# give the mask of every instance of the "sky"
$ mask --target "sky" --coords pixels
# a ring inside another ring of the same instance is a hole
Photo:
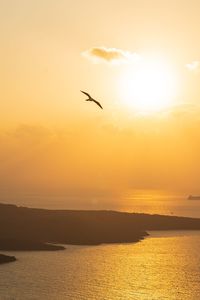
[[[89,192],[96,195],[114,193],[130,189],[141,189],[166,190],[181,194],[199,193],[200,164],[199,160],[200,144],[200,58],[199,21],[200,2],[196,0],[138,0],[110,1],[28,0],[0,0],[0,94],[1,98],[0,121],[0,189],[2,195],[21,193],[32,194],[78,195],[87,196]],[[85,102],[85,97],[79,90],[87,91],[103,105],[103,111],[93,103]]]

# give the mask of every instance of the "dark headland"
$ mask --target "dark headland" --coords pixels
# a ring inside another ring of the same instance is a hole
[[[65,248],[55,244],[93,245],[104,243],[126,243],[137,242],[141,240],[147,235],[147,230],[200,230],[200,219],[183,217],[129,213],[110,211],[94,211],[62,210],[53,210],[18,207],[14,205],[0,204],[0,250],[60,250]]]
[[[55,245],[48,243],[43,242],[35,240],[32,240],[31,237],[27,238],[28,239],[14,238],[10,237],[6,238],[1,238],[0,236],[0,250],[7,251],[52,251],[63,250],[66,248],[64,247],[59,245]]]
[[[0,254],[0,264],[2,264],[16,261],[16,258],[13,256],[11,256]]]

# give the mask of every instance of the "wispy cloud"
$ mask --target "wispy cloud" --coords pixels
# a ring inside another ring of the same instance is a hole
[[[194,61],[190,63],[185,65],[188,70],[191,71],[196,72],[200,70],[200,61],[196,61],[198,60]]]
[[[115,64],[119,64],[131,62],[134,63],[140,60],[141,58],[141,56],[139,54],[124,50],[115,48],[98,47],[94,47],[90,49],[83,52],[82,55],[91,60],[95,63],[104,62]]]

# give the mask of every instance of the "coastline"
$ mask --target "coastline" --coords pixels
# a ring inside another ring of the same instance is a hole
[[[3,238],[5,239],[0,238],[0,251],[54,251],[65,250],[65,247],[64,247],[60,245],[56,245],[48,243],[45,243],[38,241],[27,239],[29,240],[25,240],[10,238]]]
[[[15,205],[0,203],[0,218],[1,222],[0,231],[0,250],[15,251],[35,251],[39,250],[50,251],[64,250],[65,248],[59,245],[69,244],[74,245],[96,245],[108,243],[134,243],[142,240],[148,235],[148,231],[157,230],[200,230],[200,219],[194,218],[172,216],[160,215],[154,215],[139,213],[131,213],[101,210],[100,211],[72,210],[54,210],[19,207]]]
[[[0,264],[8,263],[13,262],[17,260],[15,256],[10,256],[2,254],[0,254]]]

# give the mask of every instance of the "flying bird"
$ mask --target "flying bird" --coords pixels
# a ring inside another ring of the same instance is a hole
[[[99,102],[94,99],[87,93],[83,91],[80,91],[87,96],[88,96],[88,99],[84,100],[87,101],[92,101],[96,103],[102,110],[103,108]]]

